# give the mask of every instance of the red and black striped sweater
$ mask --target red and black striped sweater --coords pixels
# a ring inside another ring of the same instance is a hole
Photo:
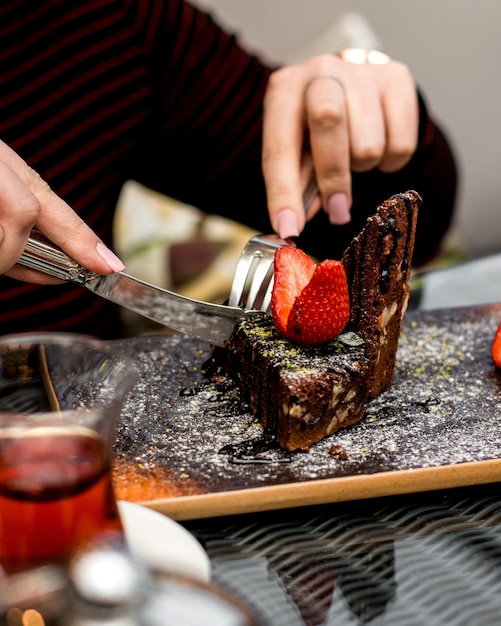
[[[4,0],[0,5],[0,137],[22,156],[111,247],[113,213],[123,183],[129,178],[207,211],[230,217],[263,231],[270,230],[260,166],[262,101],[270,69],[240,47],[234,37],[222,31],[209,16],[181,0],[32,0]],[[307,228],[300,245],[317,256],[336,258],[378,203],[391,194],[415,187],[424,197],[415,259],[419,262],[434,252],[451,219],[455,189],[455,166],[447,143],[421,104],[420,147],[409,166],[393,176],[375,171],[354,176],[353,222],[332,232],[324,215],[317,216]],[[76,285],[36,286],[0,276],[0,333],[40,330],[76,331],[110,338],[121,333],[115,307]]]

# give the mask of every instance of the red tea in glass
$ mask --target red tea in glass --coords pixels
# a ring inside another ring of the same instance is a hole
[[[134,368],[126,358],[107,349],[94,340],[71,335],[19,337],[5,349],[5,339],[0,341],[0,566],[7,574],[50,562],[62,562],[88,542],[120,538],[122,530],[112,488],[110,466],[115,422],[124,398],[134,379]],[[39,360],[41,342],[44,346],[42,369]],[[20,375],[27,376],[20,382]]]
[[[0,435],[0,562],[8,572],[45,562],[63,559],[88,541],[110,531],[121,532],[121,525],[112,492],[107,445],[96,433],[80,428],[72,432],[53,428],[39,428],[26,433],[6,431]]]

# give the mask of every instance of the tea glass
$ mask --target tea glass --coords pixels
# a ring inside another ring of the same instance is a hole
[[[67,333],[33,333],[0,337],[0,573],[10,574],[47,563],[63,563],[86,544],[114,536],[124,538],[113,492],[111,470],[111,457],[117,422],[123,403],[136,379],[135,365],[130,358],[101,341],[87,336]]]

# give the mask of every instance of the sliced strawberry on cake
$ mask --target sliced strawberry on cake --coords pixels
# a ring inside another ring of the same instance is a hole
[[[306,253],[292,246],[287,246],[277,250],[275,255],[274,274],[274,283],[272,297],[272,310],[274,322],[279,333],[294,343],[305,346],[319,345],[335,338],[343,331],[349,320],[350,314],[349,295],[345,270],[340,261],[326,260],[317,265]]]

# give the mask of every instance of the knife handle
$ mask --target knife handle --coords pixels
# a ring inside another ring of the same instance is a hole
[[[24,250],[17,262],[26,267],[37,270],[48,275],[64,280],[84,285],[90,280],[94,279],[97,275],[80,266],[77,262],[67,255],[59,248],[47,240],[42,234],[37,231],[32,231]]]

